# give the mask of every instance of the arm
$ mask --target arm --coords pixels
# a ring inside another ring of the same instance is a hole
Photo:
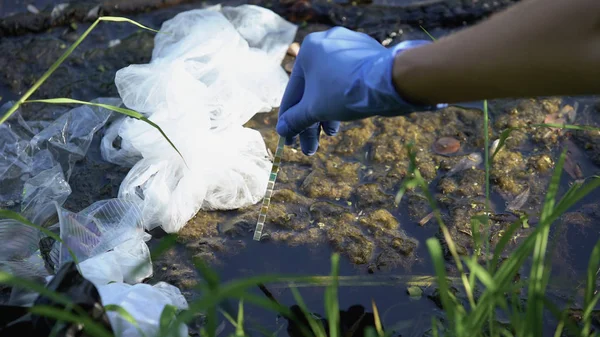
[[[431,44],[408,50],[396,56],[393,67],[393,82],[397,92],[408,101],[421,104],[452,103],[498,98],[568,95],[600,94],[600,0],[525,0],[479,24],[439,40]]]

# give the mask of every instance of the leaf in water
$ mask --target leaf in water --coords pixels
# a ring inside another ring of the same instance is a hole
[[[423,218],[419,221],[419,225],[422,226],[423,226],[428,223],[433,216],[434,216],[434,212],[431,212],[428,214]]]
[[[584,178],[584,175],[580,166],[577,159],[579,157],[584,155],[575,144],[567,139],[566,143],[567,151],[565,160],[564,169],[574,180],[580,180]]]
[[[482,155],[481,154],[476,152],[477,153],[472,153],[467,156],[459,161],[456,166],[455,166],[445,175],[449,177],[461,171],[474,168],[480,165],[483,161]]]
[[[563,107],[562,111],[564,114],[564,119],[565,117],[568,123],[573,123],[576,119],[579,102],[575,102],[574,106],[572,107],[569,105],[565,105],[567,106]]]
[[[528,187],[507,205],[506,209],[510,211],[516,211],[521,209],[527,201],[530,195],[530,188]]]
[[[423,292],[423,291],[420,287],[416,286],[409,286],[407,289],[407,291],[410,297],[416,298],[420,298],[422,296]]]
[[[546,115],[544,120],[544,124],[551,124],[564,125],[566,122],[566,120],[558,115],[558,113],[555,113]],[[557,127],[552,127],[549,129],[554,130],[560,129]]]

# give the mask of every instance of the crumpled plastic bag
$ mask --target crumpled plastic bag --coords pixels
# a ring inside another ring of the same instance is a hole
[[[104,305],[117,305],[125,309],[136,321],[139,327],[146,336],[151,337],[158,336],[161,315],[166,305],[170,305],[175,307],[180,310],[184,310],[188,308],[187,302],[181,293],[179,289],[164,282],[160,282],[153,286],[146,284],[142,284],[130,285],[122,283],[113,283],[98,287],[102,301]],[[121,316],[116,312],[108,312],[108,316],[110,320],[112,327],[117,337],[136,337],[140,335],[136,327]],[[178,328],[178,334],[174,333],[170,336],[179,336],[183,337],[188,335],[188,329],[185,324],[181,324]]]
[[[80,106],[67,111],[54,121],[49,123],[41,123],[25,122],[20,114],[20,108],[7,123],[0,125],[0,181],[2,185],[0,192],[0,207],[11,207],[21,203],[21,213],[31,221],[40,225],[56,213],[52,202],[55,201],[62,205],[71,192],[68,182],[73,165],[86,155],[94,135],[108,120],[112,112],[106,109],[93,106]],[[121,100],[117,98],[97,98],[94,102],[120,106]],[[15,102],[8,102],[0,108],[1,114],[10,108]]]
[[[16,276],[31,279],[44,280],[42,279],[50,273],[46,270],[44,262],[40,254],[38,243],[42,236],[40,232],[35,228],[31,227],[10,219],[2,219],[0,222],[0,242],[3,242],[0,246],[0,270],[8,272]]]
[[[133,284],[140,283],[152,275],[153,271],[150,259],[150,250],[143,240],[135,239],[131,239],[117,246],[112,250],[92,257],[80,263],[79,266],[83,275],[97,286],[108,284],[112,282]]]
[[[66,247],[69,247],[80,263],[83,275],[99,284],[104,284],[112,281],[119,282],[138,283],[151,276],[153,272],[149,249],[145,242],[152,237],[144,231],[141,211],[134,202],[117,199],[110,199],[97,202],[76,214],[57,206],[60,225],[60,236],[65,244],[55,243],[54,248],[60,250],[58,265],[62,265],[73,260]]]
[[[102,143],[103,158],[114,163],[132,168],[120,186],[119,197],[137,203],[142,211],[146,228],[150,230],[160,225],[167,232],[177,232],[200,210],[228,210],[248,206],[260,201],[266,189],[271,163],[264,141],[258,131],[242,127],[255,113],[269,111],[278,106],[289,78],[280,64],[289,45],[293,40],[298,28],[270,10],[252,5],[245,5],[237,7],[215,7],[184,12],[163,23],[161,29],[165,34],[157,34],[150,64],[132,65],[117,71],[115,82],[124,105],[143,114],[161,127],[185,158],[185,163],[158,131],[141,121],[130,118],[124,118],[112,124],[108,129]]]

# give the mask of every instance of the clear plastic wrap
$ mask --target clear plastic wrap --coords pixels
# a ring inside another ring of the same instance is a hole
[[[123,166],[133,166],[119,190],[119,198],[135,202],[141,208],[147,230],[161,225],[166,232],[178,232],[200,209],[215,210],[235,209],[257,203],[264,194],[271,164],[264,141],[258,132],[242,127],[255,113],[268,111],[278,106],[289,78],[280,64],[289,45],[293,41],[297,28],[270,10],[251,5],[236,7],[215,7],[184,12],[163,23],[160,33],[156,35],[150,64],[132,65],[117,71],[115,82],[124,105],[145,115],[162,128],[185,158],[185,163],[156,129],[143,122],[129,118],[114,123],[107,132],[102,144],[102,152],[105,159]],[[132,165],[134,159],[143,158]]]

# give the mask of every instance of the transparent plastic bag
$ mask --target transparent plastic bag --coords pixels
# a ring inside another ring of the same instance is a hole
[[[277,63],[281,63],[291,42],[286,45],[281,41],[293,41],[297,31],[297,27],[271,11],[263,7],[250,5],[241,5],[236,7],[224,6],[221,11],[248,43],[250,47],[259,49],[265,52]]]
[[[42,171],[25,182],[23,189],[23,194],[21,206],[21,213],[32,222],[36,224],[43,224],[57,212],[53,202],[57,203],[62,206],[72,191],[69,184],[65,179],[60,165],[56,164],[50,168]]]
[[[110,110],[93,106],[82,105],[70,110],[65,113],[36,135],[31,140],[31,145],[35,151],[46,149],[50,151],[55,159],[60,163],[65,173],[66,182],[70,178],[72,167],[75,162],[84,158],[88,150],[95,132],[103,126],[108,120],[111,114]],[[121,104],[121,100],[117,98],[99,98],[91,101],[95,103],[101,103],[118,106]]]
[[[110,199],[97,202],[78,213],[74,213],[57,206],[60,225],[60,236],[64,243],[60,245],[60,265],[72,260],[67,249],[68,246],[80,262],[113,249],[119,245],[131,239],[144,239],[146,235],[143,228],[142,217],[140,210],[135,203],[117,199]]]
[[[15,122],[17,118],[13,115],[8,121],[0,125],[0,207],[12,207],[19,203],[21,199],[21,193],[24,182],[29,176],[31,169],[32,161],[29,142],[31,135],[28,134],[27,129]],[[6,103],[0,107],[0,114],[3,114],[15,103],[11,101]]]
[[[181,310],[188,309],[187,302],[177,287],[161,282],[154,286],[143,284],[130,285],[122,283],[113,283],[98,287],[103,305],[117,305],[124,308],[136,321],[139,327],[147,337],[153,337],[158,336],[161,315],[166,305],[171,305]],[[108,315],[116,337],[136,337],[140,335],[135,326],[122,317],[119,313],[111,311]],[[181,324],[178,328],[177,332],[170,335],[183,337],[188,335],[188,330],[186,324]]]
[[[20,109],[4,124],[0,125],[0,207],[9,207],[22,202],[21,211],[29,220],[37,224],[41,224],[54,215],[53,201],[62,205],[71,192],[68,182],[74,163],[85,156],[95,133],[106,123],[111,114],[110,110],[92,106],[79,106],[64,113],[53,122],[27,122],[20,116]],[[122,100],[116,98],[100,98],[91,102],[102,103],[119,106]],[[8,102],[0,108],[2,113],[12,106],[15,102]]]
[[[264,141],[258,132],[242,127],[255,113],[268,111],[278,106],[289,79],[280,64],[289,45],[293,41],[297,28],[270,10],[251,5],[237,7],[215,7],[184,12],[164,22],[161,28],[167,34],[157,34],[150,64],[131,65],[118,71],[114,80],[124,105],[144,114],[161,127],[185,158],[185,163],[157,130],[140,121],[127,118],[110,128],[103,142],[103,157],[112,162],[129,167],[133,158],[142,157],[132,168],[120,186],[119,197],[136,203],[141,208],[147,230],[160,225],[166,232],[177,232],[201,209],[233,209],[250,205],[260,201],[265,191],[271,165]],[[113,145],[118,138],[121,146]]]
[[[35,228],[10,219],[0,220],[0,242],[3,242],[0,246],[0,269],[13,275],[24,278],[39,281],[44,279],[49,273],[40,254],[38,243],[42,236],[39,230]]]
[[[140,153],[132,146],[130,141],[123,139],[119,134],[124,123],[133,121],[134,119],[122,117],[111,123],[105,131],[104,135],[101,142],[101,155],[104,160],[125,167],[133,167],[142,157]]]
[[[97,255],[80,262],[79,266],[83,276],[93,282],[96,286],[103,285],[113,282],[133,284],[140,283],[152,275],[153,271],[150,256],[150,251],[143,239],[135,238],[127,241],[117,246],[112,250]]]

